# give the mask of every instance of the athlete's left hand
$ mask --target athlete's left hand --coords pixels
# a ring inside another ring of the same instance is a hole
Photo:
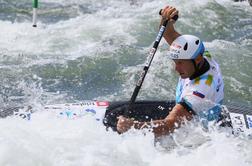
[[[134,122],[132,119],[126,118],[122,116],[119,116],[118,119],[117,126],[117,130],[119,133],[123,133],[127,131],[133,126]]]
[[[174,22],[177,21],[172,19],[177,15],[178,17],[179,14],[179,12],[175,7],[171,6],[167,6],[169,5],[165,6],[162,10],[161,15],[162,15],[162,19],[172,20],[170,21],[172,22]]]

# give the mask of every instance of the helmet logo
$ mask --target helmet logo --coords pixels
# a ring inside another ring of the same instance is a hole
[[[173,59],[178,59],[178,56],[180,52],[180,50],[175,48],[170,48],[170,52],[169,50],[170,53],[170,57]]]
[[[170,48],[170,52],[169,50],[170,54],[170,57],[173,59],[178,59],[179,57],[181,46],[181,45],[174,43],[173,42]]]
[[[181,46],[175,43],[171,43],[173,44],[170,46],[180,49],[181,47]]]

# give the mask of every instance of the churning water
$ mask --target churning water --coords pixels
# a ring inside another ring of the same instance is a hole
[[[168,4],[173,5],[180,10],[180,17],[176,24],[177,30],[184,34],[193,34],[202,38],[213,57],[219,62],[225,82],[225,102],[236,102],[251,106],[252,96],[252,76],[251,72],[252,60],[252,9],[247,2],[236,3],[230,0],[194,0],[188,1],[178,0],[174,1],[160,0],[45,0],[39,1],[38,28],[32,28],[32,0],[0,0],[0,102],[2,107],[7,107],[23,105],[32,105],[34,109],[38,111],[30,122],[11,117],[4,119],[0,119],[0,166],[9,166],[117,166],[121,165],[156,166],[160,165],[185,166],[223,166],[252,165],[252,141],[246,138],[234,137],[226,132],[213,129],[206,133],[196,126],[189,132],[176,131],[173,142],[165,144],[174,144],[173,148],[166,149],[162,146],[154,145],[154,136],[150,133],[145,133],[133,131],[124,135],[119,135],[111,131],[106,131],[103,126],[98,124],[89,117],[73,120],[61,119],[50,114],[39,111],[42,105],[55,103],[78,102],[85,100],[128,100],[133,92],[137,78],[137,73],[142,70],[149,50],[157,34],[160,18],[158,14],[159,9]],[[174,99],[177,76],[171,63],[166,56],[168,47],[163,40],[159,47],[139,95],[137,99]]]

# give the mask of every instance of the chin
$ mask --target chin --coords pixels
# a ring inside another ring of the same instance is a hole
[[[181,78],[184,79],[189,78],[189,77],[184,75],[180,75]]]
[[[186,79],[188,77],[180,76],[182,79]]]

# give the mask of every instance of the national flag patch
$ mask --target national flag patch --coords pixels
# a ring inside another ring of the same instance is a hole
[[[205,98],[205,95],[197,91],[193,91],[193,95],[197,96],[201,98]]]

